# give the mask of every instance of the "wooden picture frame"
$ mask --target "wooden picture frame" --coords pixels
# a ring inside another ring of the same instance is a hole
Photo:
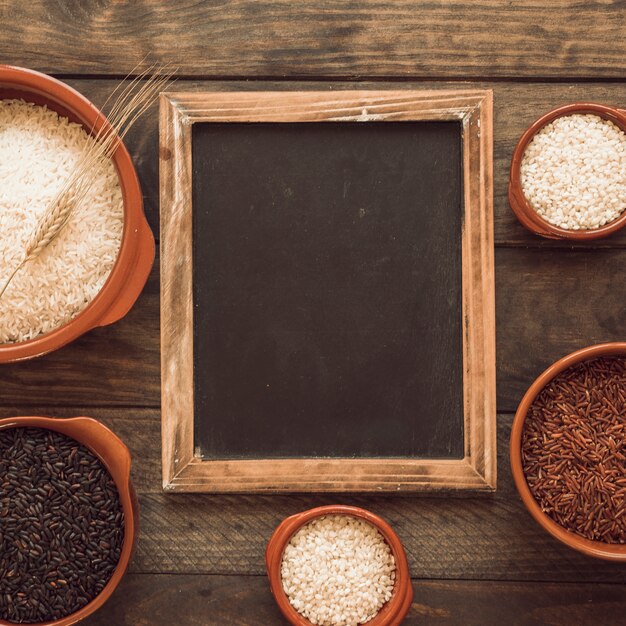
[[[161,280],[162,424],[163,487],[166,491],[189,492],[405,492],[451,490],[492,491],[496,488],[496,428],[494,254],[492,181],[492,94],[491,90],[418,91],[414,90],[356,91],[165,93],[161,95],[160,116]],[[192,240],[192,124],[212,122],[284,122],[381,121],[456,120],[462,122],[464,197],[462,245],[463,384],[465,456],[461,459],[380,458],[360,459],[324,458],[317,459],[201,460],[194,455]]]

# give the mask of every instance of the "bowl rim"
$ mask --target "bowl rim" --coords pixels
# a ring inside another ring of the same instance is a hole
[[[77,611],[57,620],[33,623],[28,626],[69,626],[83,620],[101,607],[112,595],[127,571],[134,550],[138,527],[138,506],[137,499],[130,475],[131,457],[128,448],[116,434],[97,420],[90,417],[57,418],[37,416],[19,416],[0,419],[0,430],[15,428],[40,428],[58,432],[77,441],[89,449],[103,464],[113,479],[117,488],[124,514],[124,542],[118,563],[111,577],[101,592],[82,608]],[[102,445],[100,449],[82,440],[87,434],[92,438],[97,438]],[[15,626],[16,623],[0,619],[0,626]],[[115,457],[115,468],[105,457],[110,455]]]
[[[392,596],[375,617],[362,625],[365,626],[398,626],[404,619],[410,608],[413,598],[413,589],[406,554],[400,539],[390,525],[377,515],[363,508],[341,504],[316,507],[290,516],[283,520],[274,531],[267,545],[265,557],[267,573],[271,591],[284,617],[292,624],[299,626],[314,626],[291,605],[283,589],[280,571],[283,555],[286,545],[296,532],[311,520],[328,515],[350,515],[370,523],[379,531],[391,549],[396,565],[396,579]]]
[[[564,239],[576,241],[587,241],[605,237],[623,228],[626,224],[626,209],[616,219],[596,229],[585,229],[577,230],[565,229],[555,225],[542,218],[532,207],[523,192],[521,181],[521,164],[526,148],[536,133],[549,123],[560,117],[575,114],[591,113],[613,122],[626,132],[626,110],[601,104],[588,102],[578,102],[560,106],[549,111],[534,121],[521,136],[514,150],[511,162],[509,178],[508,195],[509,203],[519,222],[532,233],[549,239]]]
[[[95,327],[110,324],[120,319],[130,310],[146,282],[154,260],[155,250],[154,237],[145,217],[143,209],[143,199],[138,176],[127,148],[120,139],[112,158],[116,168],[123,198],[124,222],[122,236],[117,257],[110,273],[97,295],[76,317],[59,327],[37,337],[20,342],[0,344],[0,363],[17,361],[37,357],[64,346]],[[68,85],[50,76],[30,69],[0,64],[0,91],[9,89],[18,92],[27,99],[28,93],[46,101],[53,111],[57,106],[67,109],[83,126],[87,132],[93,133],[110,125],[103,113],[84,96]]]
[[[513,422],[510,440],[510,462],[515,486],[525,506],[536,522],[551,535],[569,547],[589,556],[612,561],[626,562],[626,544],[609,544],[584,538],[565,529],[543,512],[531,492],[524,475],[521,454],[523,428],[527,413],[533,401],[550,381],[563,371],[580,362],[602,357],[619,356],[626,356],[626,342],[608,342],[593,345],[577,350],[558,360],[541,373],[527,390],[518,407]]]

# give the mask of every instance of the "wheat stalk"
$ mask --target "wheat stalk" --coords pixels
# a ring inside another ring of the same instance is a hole
[[[124,85],[109,111],[108,120],[103,120],[97,132],[92,128],[93,141],[88,141],[79,158],[78,165],[40,218],[33,232],[26,243],[22,259],[5,282],[0,292],[1,298],[17,274],[26,264],[39,256],[60,234],[77,208],[85,198],[93,184],[92,169],[102,159],[111,158],[116,151],[117,147],[137,120],[151,105],[156,95],[170,83],[173,72],[163,66],[158,67],[153,65],[140,72],[132,79],[118,85],[107,101]]]

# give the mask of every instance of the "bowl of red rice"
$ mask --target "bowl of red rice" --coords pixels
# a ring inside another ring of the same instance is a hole
[[[534,519],[551,535],[566,545],[587,555],[608,560],[626,562],[626,343],[606,343],[583,348],[564,357],[545,370],[528,389],[517,410],[513,423],[510,444],[510,460],[515,484],[524,504]]]

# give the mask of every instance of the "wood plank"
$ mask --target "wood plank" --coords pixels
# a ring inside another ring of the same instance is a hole
[[[265,570],[263,555],[268,540],[276,526],[287,516],[317,506],[338,503],[363,507],[379,515],[391,524],[404,544],[412,577],[444,579],[578,581],[626,583],[626,574],[622,566],[585,557],[551,539],[530,517],[516,495],[479,499],[453,498],[406,498],[346,496],[340,498],[327,496],[227,496],[152,494],[140,497],[142,531],[130,571],[140,573],[173,573],[262,574]]]
[[[163,487],[167,485],[194,460],[194,321],[193,258],[192,165],[191,124],[183,121],[183,113],[168,96],[160,94],[159,147],[160,196],[162,205],[160,227],[162,235],[160,264],[161,280],[161,350],[162,390],[161,401],[163,412],[171,419],[163,420],[162,447]]]
[[[624,251],[603,249],[591,250],[504,249],[496,250],[497,353],[498,407],[500,411],[514,411],[531,382],[546,368],[559,358],[579,348],[598,343],[623,340],[626,335],[626,303],[619,285],[623,275]]]
[[[391,523],[405,545],[413,578],[506,580],[583,581],[626,582],[626,572],[622,566],[582,556],[556,542],[535,523],[522,505],[513,484],[508,458],[508,441],[512,416],[498,416],[498,491],[491,497],[431,497],[299,495],[289,496],[214,496],[193,494],[166,494],[161,491],[160,466],[160,423],[158,410],[76,408],[47,410],[43,407],[31,407],[26,411],[14,407],[0,409],[0,417],[22,414],[66,416],[86,414],[99,419],[117,433],[129,446],[133,459],[132,476],[139,494],[141,510],[139,539],[130,570],[136,573],[217,574],[223,575],[264,574],[263,556],[266,544],[274,529],[286,516],[319,505],[341,502],[371,509]]]
[[[576,583],[545,584],[541,583],[485,583],[466,581],[415,581],[414,585],[415,597],[404,626],[498,626],[512,624],[524,626],[575,624],[579,626],[621,626],[626,610],[626,590],[623,585],[607,585]],[[183,623],[187,626],[227,625],[231,626],[286,625],[269,591],[267,579],[263,576],[203,576],[130,574],[124,579],[116,592],[102,609],[84,622],[85,626],[166,626]]]
[[[525,509],[514,487],[508,461],[508,442],[512,416],[499,416],[498,458],[499,488],[495,495],[469,498],[335,495],[252,496],[180,494],[140,493],[142,528],[136,554],[131,567],[133,572],[156,573],[264,574],[265,568],[263,557],[266,544],[274,529],[286,516],[320,505],[342,503],[365,507],[380,515],[394,527],[405,546],[412,576],[416,578],[505,580],[584,581],[626,582],[626,572],[622,566],[582,556],[554,540],[535,523]],[[149,450],[148,457],[156,453]]]
[[[511,3],[489,0],[469,3],[420,0],[337,2],[306,0],[240,0],[228,3],[181,0],[174,4],[165,0],[142,0],[135,2],[4,2],[0,7],[3,35],[0,60],[56,73],[126,74],[149,52],[153,59],[172,62],[183,75],[210,77],[406,77],[622,77],[626,68],[626,42],[623,36],[623,5],[619,2],[569,0],[557,3],[529,0]]]
[[[500,412],[514,411],[529,385],[548,365],[571,351],[593,343],[622,340],[626,333],[625,301],[617,283],[626,263],[626,249],[544,249],[496,248],[496,301],[497,407]],[[22,405],[67,406],[129,406],[160,407],[159,319],[158,270],[155,266],[144,292],[128,316],[113,326],[95,330],[55,353],[29,362],[7,365],[0,368],[0,406]]]
[[[486,88],[494,90],[494,220],[496,245],[528,245],[550,247],[568,247],[566,243],[545,240],[529,233],[518,223],[509,206],[507,197],[508,173],[513,149],[524,130],[540,115],[559,105],[580,101],[589,101],[622,107],[626,106],[626,82],[598,83],[526,83],[492,82],[468,83],[432,82],[380,83],[370,82],[348,83],[234,81],[226,82],[178,80],[172,88],[178,91],[216,91],[368,89],[431,89]],[[159,232],[158,125],[158,108],[155,104],[131,131],[126,142],[135,162],[143,188],[147,217],[158,239]],[[67,82],[90,98],[100,107],[118,83],[114,80],[71,79]],[[626,228],[607,239],[576,245],[578,247],[626,247]]]
[[[155,268],[135,306],[123,320],[111,326],[93,330],[66,347],[43,357],[30,361],[8,365],[0,368],[0,405],[40,404],[50,408],[56,406],[88,406],[109,405],[143,407],[158,406],[160,390],[158,270]]]

